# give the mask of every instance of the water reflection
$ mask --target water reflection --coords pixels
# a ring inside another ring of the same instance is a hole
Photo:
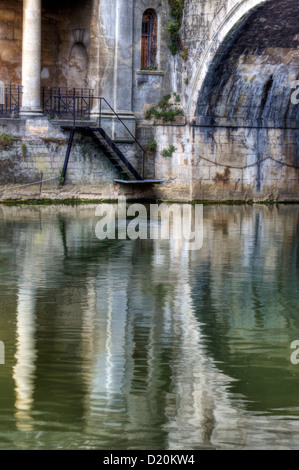
[[[189,251],[185,241],[115,240],[99,241],[95,236],[95,206],[61,207],[36,208],[0,208],[0,240],[1,254],[0,277],[0,339],[6,344],[7,364],[0,367],[0,448],[82,448],[121,449],[274,448],[299,448],[298,368],[290,363],[290,343],[299,337],[298,236],[299,206],[266,207],[262,206],[247,207],[211,206],[204,209],[204,245],[200,251]]]
[[[13,369],[13,376],[15,383],[16,400],[15,405],[16,411],[15,415],[17,427],[21,430],[30,430],[31,426],[25,423],[30,420],[30,413],[33,403],[34,381],[36,353],[35,344],[35,332],[36,328],[35,317],[35,288],[32,284],[32,272],[30,263],[28,264],[28,256],[26,255],[24,262],[24,268],[22,273],[19,288],[17,303],[17,321],[16,330],[17,342],[15,358],[16,358],[16,364]]]

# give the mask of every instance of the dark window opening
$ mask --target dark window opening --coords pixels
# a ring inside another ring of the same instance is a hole
[[[157,16],[154,10],[146,10],[143,15],[142,22],[142,37],[141,60],[141,69],[153,68],[157,68],[157,24],[158,26]]]

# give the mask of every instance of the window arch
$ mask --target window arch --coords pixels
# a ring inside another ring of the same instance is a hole
[[[142,19],[142,35],[141,58],[141,68],[144,69],[149,68],[153,68],[157,67],[157,40],[158,20],[156,12],[152,9],[149,9],[144,12]]]

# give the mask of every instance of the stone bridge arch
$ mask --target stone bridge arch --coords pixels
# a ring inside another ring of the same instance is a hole
[[[219,124],[218,118],[222,119],[221,124],[225,124],[224,119],[228,120],[228,124],[232,125],[232,119],[238,119],[233,123],[239,126],[278,127],[290,126],[290,120],[296,125],[299,115],[298,107],[291,99],[293,82],[298,84],[299,74],[299,28],[298,24],[299,10],[299,2],[292,0],[269,0],[250,10],[227,35],[218,48],[209,64],[209,68],[199,80],[200,91],[197,95],[197,103],[194,111],[196,117],[209,117],[211,125]]]
[[[223,42],[234,29],[239,22],[257,6],[266,2],[268,0],[235,0],[235,1],[228,2],[233,5],[229,8],[221,7],[215,13],[215,15],[210,25],[210,38],[204,48],[202,48],[202,41],[199,42],[196,52],[194,55],[196,64],[196,69],[191,82],[191,90],[187,104],[187,115],[192,119],[195,113],[199,93],[203,84],[210,67],[217,53]],[[219,2],[215,3],[215,9],[219,6]],[[199,62],[195,59],[199,56]]]
[[[194,171],[193,184],[194,199],[212,199],[216,196],[222,198],[250,198],[258,200],[296,200],[298,195],[299,143],[299,109],[298,102],[299,66],[299,2],[294,0],[266,0],[257,2],[255,6],[250,2],[239,2],[239,8],[251,7],[244,15],[237,7],[230,15],[226,15],[221,27],[210,42],[199,56],[193,82],[193,89],[189,99],[188,113],[192,126],[193,139],[192,158],[199,172]]]

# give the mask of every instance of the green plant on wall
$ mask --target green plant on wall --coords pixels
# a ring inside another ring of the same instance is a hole
[[[161,151],[161,155],[164,157],[172,157],[173,153],[177,150],[176,149],[172,144],[168,149],[164,149]]]
[[[176,116],[184,115],[183,109],[178,109],[174,107],[171,101],[172,97],[173,97],[176,105],[180,102],[180,96],[173,92],[173,95],[169,94],[169,95],[164,96],[157,106],[152,107],[146,111],[145,119],[149,120],[153,118],[156,120],[161,120],[166,123],[167,122],[173,122]]]
[[[147,148],[149,151],[156,152],[157,148],[157,143],[154,139],[149,141],[148,140],[147,147]]]
[[[15,141],[17,140],[15,137],[5,133],[1,133],[3,134],[0,134],[0,148],[5,149],[7,149],[12,146]]]
[[[27,147],[25,143],[23,143],[22,146],[22,154],[24,158],[27,156]]]
[[[175,91],[173,94],[175,101],[176,104],[179,104],[181,101],[180,95],[178,95]]]
[[[59,179],[59,183],[60,185],[64,185],[65,181],[65,178],[63,176],[63,171],[61,171],[60,174]]]
[[[181,48],[182,47],[180,38],[179,33],[182,23],[184,7],[184,0],[168,0],[170,7],[170,13],[173,19],[173,20],[169,21],[167,25],[167,29],[170,34],[171,41],[169,47],[173,55],[176,55]]]

